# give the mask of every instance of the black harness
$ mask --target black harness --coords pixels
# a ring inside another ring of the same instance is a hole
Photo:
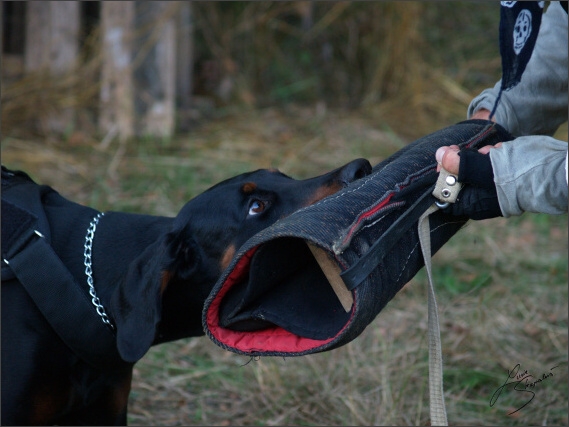
[[[125,363],[120,357],[117,349],[116,338],[111,328],[105,325],[88,297],[51,246],[51,229],[42,205],[42,196],[52,188],[37,185],[29,176],[22,172],[13,172],[2,166],[2,195],[1,199],[2,219],[1,229],[2,235],[2,283],[17,278],[43,315],[66,345],[81,359],[96,368],[107,369],[117,368]]]

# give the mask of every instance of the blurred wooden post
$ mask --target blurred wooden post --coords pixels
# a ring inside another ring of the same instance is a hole
[[[157,1],[136,1],[136,24],[138,35],[135,50],[141,63],[136,65],[134,70],[135,90],[135,107],[137,119],[136,124],[137,133],[142,136],[153,136],[166,138],[173,135],[175,122],[176,46],[175,19],[181,2],[173,1],[169,2]]]
[[[134,1],[103,1],[101,5],[101,17],[102,51],[103,60],[101,74],[99,126],[103,133],[117,133],[121,140],[134,136],[134,113],[132,63],[132,45],[135,8]]]
[[[178,122],[177,126],[180,131],[187,131],[189,128],[189,124],[191,104],[191,96],[193,88],[193,43],[194,29],[192,7],[191,1],[182,1],[177,20],[177,38],[176,43],[177,47],[176,58],[177,63],[176,78],[176,98]]]
[[[37,71],[44,68],[55,74],[60,74],[72,69],[76,64],[78,49],[79,23],[79,2],[54,1],[29,1],[27,5],[27,18],[25,56],[25,71]]]
[[[24,65],[25,73],[38,72],[46,72],[53,78],[63,78],[67,73],[71,73],[76,65],[79,43],[78,39],[80,22],[79,15],[79,2],[73,1],[69,2],[63,1],[29,1],[27,5],[26,39]],[[73,125],[74,115],[73,107],[71,107],[48,113],[47,122],[50,131],[64,132],[68,127]],[[67,104],[72,104],[73,93],[66,93]]]
[[[101,130],[106,133],[117,131],[122,139],[136,135],[141,136],[170,137],[174,133],[175,119],[176,53],[176,18],[181,2],[141,1],[106,1],[101,3],[101,22],[103,42],[103,53],[100,124]]]

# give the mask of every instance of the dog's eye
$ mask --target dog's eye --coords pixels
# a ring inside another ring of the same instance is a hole
[[[260,200],[252,200],[249,205],[249,209],[248,214],[251,216],[257,215],[261,213],[265,210],[267,206],[266,202],[264,202]]]

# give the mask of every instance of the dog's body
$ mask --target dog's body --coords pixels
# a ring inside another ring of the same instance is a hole
[[[133,364],[153,345],[186,337],[203,335],[201,319],[203,304],[212,287],[240,245],[257,232],[298,209],[336,192],[348,183],[370,173],[371,167],[367,161],[359,159],[320,177],[298,181],[274,170],[261,170],[237,176],[215,186],[188,202],[175,218],[110,212],[100,218],[93,238],[92,251],[93,280],[97,295],[116,328],[116,342],[123,361],[108,369],[93,367],[75,354],[58,335],[16,278],[2,282],[2,425],[43,424],[93,424],[97,425],[126,424],[127,405]],[[76,282],[88,294],[84,252],[87,230],[98,212],[65,199],[49,187],[41,187],[41,200],[50,229],[51,245]],[[26,175],[3,170],[3,175],[31,183]],[[87,342],[95,339],[85,335]],[[79,329],[83,325],[68,325]]]

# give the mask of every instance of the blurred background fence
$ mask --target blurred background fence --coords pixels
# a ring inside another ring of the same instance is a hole
[[[469,101],[473,90],[490,85],[499,77],[500,65],[497,44],[498,4],[463,2],[283,2],[85,1],[81,2],[43,1],[20,2],[4,1],[2,5],[3,20],[2,105],[4,134],[19,130],[65,134],[77,129],[100,135],[171,137],[174,133],[186,131],[201,120],[229,107],[252,108],[295,103],[316,105],[321,111],[331,107],[354,109],[383,105],[388,116],[395,105],[415,114],[412,120],[406,115],[398,118],[402,131],[434,115],[451,120],[464,117],[464,104]]]

